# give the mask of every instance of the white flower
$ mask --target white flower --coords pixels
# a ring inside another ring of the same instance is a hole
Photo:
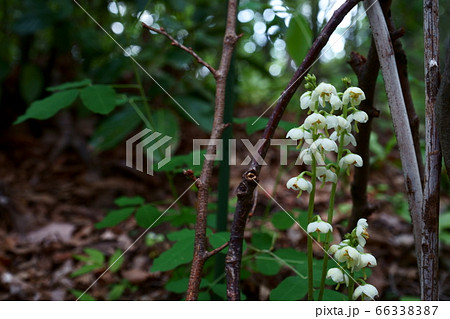
[[[301,97],[300,98],[300,106],[302,110],[309,108],[313,111],[314,111],[315,106],[315,102],[318,100],[313,100],[312,97],[312,92],[310,91],[306,91],[308,92],[303,93]]]
[[[330,103],[332,107],[333,110],[339,110],[341,109],[343,104],[339,97],[338,96],[333,94],[330,99]]]
[[[368,115],[366,112],[362,111],[358,111],[352,114],[347,117],[347,121],[351,122],[350,123],[354,120],[357,122],[362,123],[366,123],[368,120]]]
[[[319,150],[321,152],[323,151],[328,152],[335,151],[333,152],[338,152],[338,148],[336,143],[332,140],[328,138],[320,138],[315,141],[315,142],[311,144],[310,149],[313,151]]]
[[[331,129],[336,128],[338,124],[337,117],[338,116],[332,115],[327,115],[325,116],[327,129]]]
[[[362,218],[358,220],[356,229],[356,233],[359,245],[362,247],[364,247],[366,243],[366,241],[369,237],[369,235],[367,231],[368,225],[367,220],[363,218]]]
[[[286,138],[290,138],[293,140],[298,140],[303,139],[305,130],[301,127],[297,127],[299,128],[294,128],[288,131]]]
[[[312,222],[308,224],[307,229],[307,233],[317,232],[320,233],[325,233],[332,232],[332,225],[320,219],[320,217],[317,218],[319,219],[315,222]]]
[[[357,167],[362,167],[363,165],[363,161],[361,157],[359,155],[355,154],[349,154],[345,156],[339,161],[339,166],[344,169],[348,167],[348,165],[354,165]]]
[[[344,92],[343,97],[343,102],[344,104],[348,104],[350,102],[352,106],[356,106],[360,104],[362,100],[366,100],[364,92],[359,88],[357,87],[350,87]]]
[[[290,179],[288,181],[286,185],[286,186],[288,189],[292,189],[298,191],[305,191],[310,192],[312,189],[312,183],[302,178],[297,176]]]
[[[323,183],[328,182],[338,183],[337,182],[337,176],[334,172],[329,169],[328,169],[325,167],[317,167],[316,172],[317,179]]]
[[[332,96],[335,95],[337,96],[337,92],[334,86],[330,84],[326,83],[320,83],[315,89],[312,94],[312,98],[317,98],[322,106],[324,106],[324,102],[329,102]]]
[[[359,269],[361,269],[367,267],[373,267],[377,266],[377,262],[375,257],[371,254],[367,253],[362,253],[361,256],[360,261],[357,267]]]
[[[378,290],[373,285],[367,284],[363,284],[365,285],[361,285],[356,288],[353,294],[353,300],[355,300],[362,295],[362,299],[365,296],[369,297],[370,299],[374,299],[376,295],[377,297],[378,295]]]
[[[345,134],[343,146],[346,146],[351,143],[354,146],[358,145],[357,144],[355,137],[350,133],[345,131],[344,132],[340,134]],[[336,131],[335,131],[330,135],[330,139],[335,141],[338,139],[338,135]]]
[[[360,262],[361,254],[354,248],[350,246],[344,246],[336,251],[335,256],[334,254],[335,259],[339,262],[347,262],[348,267],[353,269],[358,266]]]
[[[338,284],[345,283],[347,286],[349,282],[349,280],[348,275],[344,273],[341,269],[337,268],[330,268],[327,273],[326,278],[329,279],[333,280],[333,281]]]
[[[336,128],[343,130],[350,130],[351,128],[351,124],[348,120],[341,116],[337,116],[337,124]]]
[[[326,120],[324,116],[318,113],[313,113],[306,118],[304,124],[305,129],[310,129],[312,125],[313,126],[317,126],[317,128],[322,129],[324,128],[326,124]]]
[[[319,165],[325,165],[324,160],[320,153],[317,150],[317,148],[314,149],[314,153],[310,148],[305,148],[300,152],[299,157],[299,162],[300,164],[304,163],[307,165],[311,165],[313,161],[312,155],[313,156],[314,155],[315,160],[316,158],[316,163]]]

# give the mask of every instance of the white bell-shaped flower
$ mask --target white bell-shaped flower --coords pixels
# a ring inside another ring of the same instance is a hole
[[[323,129],[324,128],[326,124],[326,120],[324,116],[318,113],[314,113],[310,115],[305,119],[304,126],[305,129],[309,129],[313,126],[315,126],[319,129]]]
[[[358,111],[352,114],[347,117],[347,121],[348,121],[351,123],[353,120],[360,123],[366,123],[368,120],[368,115],[366,112],[362,111]]]
[[[363,300],[365,296],[373,300],[379,294],[377,289],[373,285],[367,284],[363,284],[365,285],[361,285],[356,288],[353,294],[353,300],[359,299],[360,295]]]
[[[303,178],[297,176],[290,179],[288,181],[286,185],[286,186],[288,189],[292,189],[298,191],[307,191],[308,193],[312,190],[312,186],[311,182],[308,181]]]
[[[344,92],[343,97],[343,103],[347,105],[350,102],[352,106],[356,106],[360,104],[362,100],[365,100],[366,98],[364,93],[360,88],[356,87],[350,87]]]
[[[332,152],[330,151],[338,152],[338,148],[336,142],[328,138],[320,138],[310,145],[310,149],[314,152],[316,151],[323,152]]]
[[[308,92],[303,93],[301,97],[300,98],[300,106],[302,110],[304,110],[308,108],[314,111],[315,107],[315,102],[318,100],[313,100],[311,91],[306,91]]]
[[[346,131],[345,131],[340,134],[344,134],[344,141],[343,146],[346,146],[351,143],[354,146],[358,145],[357,144],[355,137],[350,133]],[[330,135],[330,139],[336,141],[340,135],[338,136],[337,132],[335,131]]]
[[[358,242],[361,247],[364,247],[366,243],[366,241],[369,237],[369,235],[367,231],[368,225],[367,220],[364,218],[362,218],[358,220],[356,229],[356,233]]]
[[[351,130],[351,123],[345,118],[341,116],[337,116],[337,124],[336,128],[342,130]]]
[[[344,273],[341,269],[337,268],[332,268],[328,270],[326,277],[328,279],[330,279],[336,283],[339,284],[345,283],[348,287],[349,279],[348,275]]]
[[[326,115],[325,117],[326,121],[326,125],[327,129],[332,129],[336,128],[338,124],[337,117],[338,116],[332,115]]]
[[[363,162],[362,157],[356,154],[349,154],[345,156],[339,161],[339,166],[344,169],[345,169],[350,165],[354,165],[357,167],[361,167],[363,166]]]
[[[337,96],[337,92],[334,86],[330,84],[321,82],[315,89],[312,94],[312,98],[317,98],[322,106],[324,106],[324,102],[329,102],[332,96],[335,95]]]
[[[361,253],[360,261],[357,267],[359,269],[361,269],[367,267],[373,267],[377,266],[377,262],[375,257],[371,254],[367,253]]]
[[[360,261],[361,255],[354,247],[348,246],[344,246],[336,251],[335,256],[334,254],[335,259],[339,262],[346,262],[348,267],[353,269],[358,266]]]
[[[334,172],[329,169],[328,169],[325,167],[321,166],[316,168],[316,174],[317,178],[320,182],[324,183],[328,182],[337,183],[337,176]]]
[[[331,105],[333,110],[340,110],[342,108],[343,104],[341,100],[338,96],[333,94],[330,99],[330,101],[329,101]]]
[[[292,138],[290,139],[297,141],[295,140],[300,140],[304,138],[304,134],[305,132],[303,128],[301,127],[296,127],[298,128],[294,128],[290,130],[289,130],[286,136],[286,138]]]
[[[303,149],[300,153],[298,159],[300,164],[312,165],[313,159],[313,155],[315,159],[317,164],[322,166],[325,165],[324,159],[318,150],[316,146],[314,149],[308,148]]]
[[[307,227],[307,233],[317,232],[320,233],[325,233],[332,232],[332,225],[322,220],[321,219],[318,215],[317,217],[317,221],[309,223]]]

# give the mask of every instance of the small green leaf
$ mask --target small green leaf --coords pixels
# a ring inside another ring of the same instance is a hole
[[[117,300],[122,296],[126,288],[126,285],[122,284],[117,284],[112,286],[114,287],[109,291],[108,296],[108,300],[112,301]]]
[[[252,234],[251,241],[252,245],[261,250],[267,250],[271,249],[272,245],[272,237],[266,233],[258,232]]]
[[[152,272],[161,271],[165,271],[173,269],[183,264],[188,263],[192,260],[193,256],[194,235],[194,231],[185,229],[168,235],[166,236],[171,240],[178,240],[170,249],[164,252],[158,257],[154,259],[151,269]]]
[[[270,296],[270,301],[295,301],[304,298],[307,293],[308,287],[307,280],[303,279],[298,276],[292,276],[284,279],[276,288],[271,291]]]
[[[326,301],[346,301],[348,300],[348,296],[342,293],[335,290],[325,289],[324,290],[323,299],[321,300]],[[314,290],[314,296],[315,300],[318,300],[319,290],[318,288],[315,292]]]
[[[294,220],[288,216],[285,212],[281,211],[274,214],[272,218],[272,223],[274,226],[275,227],[280,230],[284,230],[288,229],[294,224]]]
[[[67,82],[60,85],[49,87],[48,86],[47,91],[51,91],[51,92],[77,88],[84,87],[92,84],[90,79],[84,79],[84,80],[73,82]]]
[[[188,286],[189,278],[185,277],[187,278],[182,278],[178,280],[168,282],[165,286],[165,289],[172,292],[177,293],[182,293],[186,292]]]
[[[188,229],[181,229],[183,230],[173,232],[168,234],[167,237],[170,241],[176,241],[183,240],[187,238],[190,238],[194,236],[194,230]]]
[[[217,296],[223,300],[227,300],[226,285],[224,284],[214,284],[216,285],[212,286],[212,290]]]
[[[13,124],[18,124],[28,119],[37,119],[42,120],[50,118],[62,109],[71,105],[75,100],[78,95],[78,90],[69,90],[55,93],[48,97],[38,101],[33,102],[27,110],[25,114],[21,115]]]
[[[120,197],[115,200],[114,203],[118,206],[122,207],[127,206],[135,206],[144,204],[145,201],[144,198],[143,198],[139,196],[131,197],[127,197],[123,196],[125,197]]]
[[[123,221],[127,219],[131,216],[135,209],[134,207],[127,207],[129,208],[124,208],[110,211],[104,219],[100,222],[95,224],[95,228],[99,229],[116,226],[118,224]]]
[[[114,253],[110,258],[108,264],[109,270],[112,272],[117,272],[121,267],[124,261],[124,259],[122,255],[122,251],[119,249],[114,252]]]
[[[289,54],[298,66],[301,64],[312,42],[312,33],[308,22],[304,16],[300,14],[295,14],[291,18],[285,39],[286,43],[286,49]]]
[[[137,209],[135,217],[136,219],[137,224],[141,227],[147,228],[156,224],[155,221],[161,216],[161,212],[154,206],[150,204],[149,204],[141,206]],[[161,218],[157,221],[160,223],[162,218]]]
[[[101,266],[103,265],[96,264],[92,264],[90,265],[85,265],[71,273],[70,277],[75,277],[80,276],[98,269],[103,267]]]
[[[274,258],[274,257],[269,254],[263,253],[265,254],[259,254],[255,256],[256,260],[255,264],[256,264],[257,271],[265,275],[269,276],[278,274],[281,268],[280,262]]]
[[[70,291],[77,299],[80,298],[79,300],[82,301],[96,301],[96,299],[87,293],[84,293],[84,291],[77,290],[75,289],[71,289]],[[79,297],[82,296],[81,298]]]
[[[115,108],[116,104],[116,94],[113,88],[109,86],[105,85],[92,85],[85,88],[81,90],[80,96],[83,103],[88,109],[95,113],[103,114],[107,114],[111,112]]]
[[[197,299],[199,301],[210,301],[211,299],[211,295],[207,292],[200,292]]]
[[[85,248],[84,251],[90,257],[90,261],[94,262],[93,263],[102,265],[104,263],[105,259],[105,258],[104,254],[100,251],[96,249],[89,248]]]

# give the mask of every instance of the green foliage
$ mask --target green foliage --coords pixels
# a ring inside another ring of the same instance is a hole
[[[270,301],[293,301],[302,299],[306,296],[307,292],[307,284],[306,280],[297,276],[291,276],[284,279],[276,288],[271,291],[270,296]]]
[[[93,85],[84,88],[81,90],[80,95],[82,101],[87,108],[94,113],[104,114],[102,115],[108,114],[115,108],[116,104],[116,94],[113,88],[109,86],[105,85]]]
[[[175,240],[176,242],[170,249],[162,253],[158,258],[154,259],[153,264],[151,267],[151,272],[162,271],[166,271],[171,270],[183,264],[188,263],[192,260],[193,256],[194,236],[194,231],[190,230],[181,230],[183,231],[174,232],[168,235],[170,240]]]
[[[272,222],[273,226],[280,230],[285,230],[291,227],[294,223],[294,221],[283,211],[282,211],[275,213],[272,217]]]
[[[249,136],[256,132],[265,129],[269,120],[269,118],[267,118],[263,117],[259,118],[256,116],[250,116],[252,117],[240,118],[235,118],[234,117],[233,122],[237,124],[245,124],[246,132]],[[295,127],[295,124],[285,121],[280,121],[278,127],[287,131]]]
[[[288,29],[286,33],[286,47],[287,51],[297,65],[300,65],[304,58],[305,58],[306,54],[311,46],[312,40],[312,33],[308,22],[303,15],[299,14],[294,14],[291,19]]]
[[[117,225],[123,221],[128,219],[133,213],[136,209],[133,207],[125,207],[127,208],[123,208],[115,210],[110,211],[104,219],[100,222],[95,224],[95,227],[99,229],[116,226]]]

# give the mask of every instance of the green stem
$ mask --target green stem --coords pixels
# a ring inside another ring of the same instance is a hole
[[[354,278],[354,274],[352,271],[350,274],[349,282],[348,293],[348,297],[349,301],[352,301],[353,298],[354,286],[355,283],[353,279]]]
[[[307,246],[308,254],[307,252],[308,262],[308,300],[311,301],[313,300],[313,260],[312,239],[310,234],[307,238]],[[314,208],[314,204],[316,185],[316,160],[314,154],[312,156],[312,175],[311,177],[312,189],[310,193],[308,211],[308,224],[312,222]]]

